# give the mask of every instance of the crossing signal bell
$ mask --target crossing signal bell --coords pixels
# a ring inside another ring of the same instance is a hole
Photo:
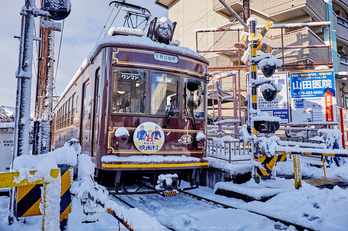
[[[71,1],[69,0],[61,0],[58,2],[57,2],[53,0],[44,0],[42,6],[42,10],[47,11],[48,11],[50,15],[49,18],[53,20],[62,20],[64,19],[70,14],[71,10]]]

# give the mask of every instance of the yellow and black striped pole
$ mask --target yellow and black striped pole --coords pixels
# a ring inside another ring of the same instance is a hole
[[[257,67],[256,63],[253,62],[253,58],[257,57],[256,56],[257,41],[255,40],[256,34],[256,25],[257,23],[255,19],[253,19],[249,18],[249,38],[250,53],[251,59],[250,74],[250,78],[253,80],[257,80]],[[251,107],[252,109],[250,114],[251,118],[251,120],[256,116],[257,110],[257,89],[255,85],[252,85],[251,90]],[[257,168],[255,165],[253,171],[253,176],[256,182],[259,182],[259,177],[257,177]],[[252,144],[252,150],[254,155],[254,159],[258,159],[256,152],[256,150],[254,142]],[[254,126],[253,121],[251,124],[251,130],[254,135],[258,135],[258,133]]]

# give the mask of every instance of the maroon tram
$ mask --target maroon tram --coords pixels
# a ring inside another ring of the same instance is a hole
[[[207,101],[206,97],[207,83],[207,71],[208,61],[197,53],[187,48],[167,44],[172,40],[165,36],[174,31],[164,31],[173,29],[173,25],[161,25],[165,20],[161,19],[151,23],[148,35],[144,36],[138,30],[121,28],[110,30],[114,35],[106,37],[98,43],[79,69],[65,90],[54,110],[53,139],[53,148],[58,148],[71,138],[75,138],[80,141],[83,153],[89,154],[95,164],[96,172],[96,178],[104,185],[110,180],[118,186],[140,174],[148,177],[155,185],[160,174],[177,174],[178,178],[190,180],[192,185],[198,185],[199,170],[208,166],[208,162],[204,159],[205,155],[205,139],[207,118],[206,113]],[[162,40],[157,38],[162,33]]]

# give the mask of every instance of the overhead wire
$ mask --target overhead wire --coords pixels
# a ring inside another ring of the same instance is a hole
[[[122,6],[121,6],[118,11],[113,20],[110,24],[108,30],[105,32],[104,37],[105,37],[108,31],[111,27],[117,17],[121,10]]]
[[[115,8],[112,8],[112,9],[104,25],[102,30],[99,35],[97,40],[96,43],[98,42],[106,26],[106,25],[108,22]]]
[[[65,22],[65,18],[62,23],[62,27],[61,32],[60,41],[58,51],[57,59],[56,68],[56,72],[54,76],[56,76],[53,79],[54,83],[53,84],[53,88],[55,92],[56,95],[58,95],[56,90],[55,85],[56,82],[58,69],[59,65],[60,55],[62,42],[64,29]]]
[[[207,13],[202,16],[202,17],[198,19],[189,27],[181,34],[177,36],[179,37],[183,34],[184,34],[196,24],[202,19],[208,15],[218,4],[219,6],[219,3],[217,4],[211,8],[211,9],[207,11]],[[190,23],[187,23],[187,24],[181,25],[181,27],[185,26],[186,25]]]
[[[215,41],[213,45],[209,47],[209,49],[205,52],[203,56],[204,56],[210,51],[208,50],[212,50],[210,49],[217,44],[228,31],[227,29],[221,36],[220,38]],[[231,24],[233,24],[236,20],[236,18],[235,18]]]

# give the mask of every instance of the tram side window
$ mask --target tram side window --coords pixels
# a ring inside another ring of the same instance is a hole
[[[89,105],[90,100],[89,89],[90,85],[88,82],[84,87],[83,105],[83,120],[87,120],[88,119]]]
[[[184,81],[183,101],[183,105],[184,109],[183,112],[185,116],[194,116],[195,118],[199,118],[203,119],[204,117],[204,100],[205,86],[203,81],[191,78],[185,78]]]
[[[151,94],[151,114],[162,115],[166,115],[171,110],[173,116],[179,116],[179,102],[180,98],[178,97],[179,81],[179,76],[174,75],[165,73],[161,73],[155,72],[157,73],[152,73]]]
[[[146,105],[146,72],[136,70],[132,69],[114,69],[113,72],[113,83],[112,113],[134,113],[141,114],[145,113]]]

